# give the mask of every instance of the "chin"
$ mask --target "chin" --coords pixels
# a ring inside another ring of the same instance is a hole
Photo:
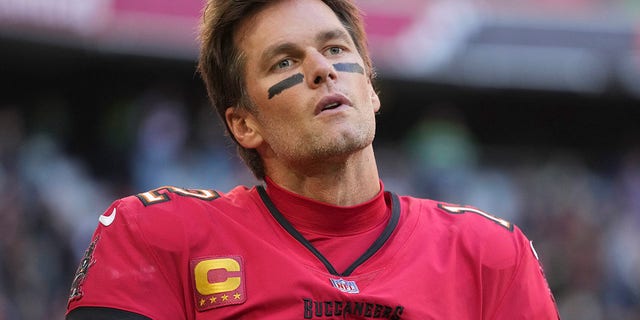
[[[373,141],[373,134],[361,134],[356,136],[344,136],[344,135],[337,137],[326,143],[318,146],[313,150],[311,152],[316,159],[323,159],[335,157],[347,156],[360,151],[368,146],[370,146]]]

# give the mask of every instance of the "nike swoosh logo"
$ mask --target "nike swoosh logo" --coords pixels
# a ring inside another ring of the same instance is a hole
[[[112,224],[115,219],[116,215],[116,208],[114,208],[112,212],[109,216],[105,216],[104,214],[99,216],[99,222],[105,226],[106,227]]]

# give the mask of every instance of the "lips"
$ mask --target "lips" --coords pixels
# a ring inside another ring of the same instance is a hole
[[[333,103],[332,103],[328,105],[321,109],[323,110],[320,111],[323,111],[336,108],[337,107],[341,104],[337,102]]]
[[[351,106],[351,102],[344,96],[340,94],[334,94],[332,95],[326,96],[320,100],[316,106],[315,111],[316,115],[324,111],[335,109],[343,105]]]

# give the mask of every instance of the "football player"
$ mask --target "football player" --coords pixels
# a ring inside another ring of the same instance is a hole
[[[227,192],[166,186],[115,201],[99,218],[99,224],[73,281],[67,312],[67,320],[100,319],[370,319],[558,319],[557,309],[532,245],[516,225],[472,207],[397,195],[386,189],[379,175],[372,145],[380,102],[373,84],[374,75],[359,10],[350,0],[209,0],[203,14],[199,67],[212,103],[224,121],[246,164],[264,184],[250,188],[239,186]]]

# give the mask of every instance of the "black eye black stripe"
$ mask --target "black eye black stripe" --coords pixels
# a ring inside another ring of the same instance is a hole
[[[336,71],[343,72],[348,72],[364,74],[364,70],[362,66],[357,63],[338,63],[333,65]]]
[[[302,73],[298,73],[283,80],[277,83],[268,89],[268,98],[270,99],[284,90],[289,88],[302,82],[304,77]]]
[[[300,83],[303,81],[304,77],[302,73],[297,73],[277,83],[268,89],[268,99],[271,99],[275,96],[279,94],[283,91]],[[341,72],[347,72],[364,74],[364,70],[362,66],[357,63],[337,63],[333,65],[333,66],[336,71]]]

